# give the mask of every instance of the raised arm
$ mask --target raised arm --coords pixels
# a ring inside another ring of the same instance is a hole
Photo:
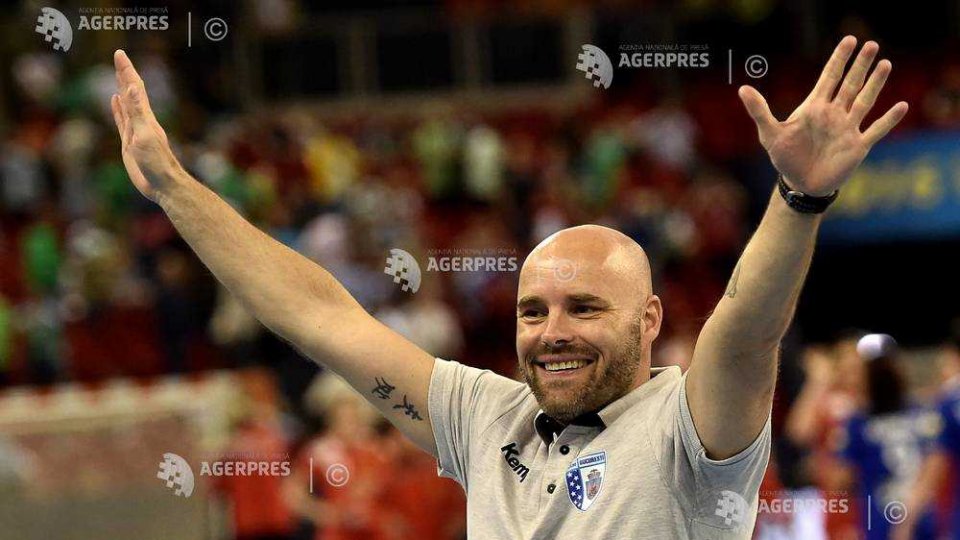
[[[427,406],[427,394],[434,358],[372,318],[327,271],[265,234],[246,221],[224,201],[184,171],[171,151],[166,135],[151,110],[144,84],[125,53],[117,50],[114,57],[119,94],[112,96],[112,111],[121,137],[123,162],[133,184],[145,196],[157,202],[202,261],[260,322],[305,354],[340,375],[422,449],[437,454]]]
[[[744,250],[722,298],[700,332],[687,380],[687,398],[697,431],[711,459],[731,457],[749,445],[761,431],[769,415],[776,378],[779,344],[791,321],[812,257],[816,235],[823,214],[803,214],[788,206],[776,189],[758,228]],[[844,184],[875,143],[887,134],[907,113],[907,103],[899,102],[861,133],[860,124],[871,109],[893,66],[888,60],[881,60],[867,78],[879,48],[875,41],[865,43],[845,78],[844,70],[857,42],[849,35],[838,44],[814,88],[801,105],[782,123],[773,117],[763,97],[753,87],[742,86],[738,93],[758,129],[760,141],[789,188],[814,197],[828,196]]]

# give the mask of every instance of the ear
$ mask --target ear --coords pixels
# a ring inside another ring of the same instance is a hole
[[[643,322],[643,339],[648,343],[652,343],[658,336],[660,332],[663,315],[663,310],[661,300],[657,295],[651,294],[647,301],[642,318]]]

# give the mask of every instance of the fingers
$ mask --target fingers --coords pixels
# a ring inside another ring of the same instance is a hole
[[[130,119],[129,108],[124,103],[123,98],[119,95],[117,95],[117,103],[120,112],[121,130],[121,141],[124,146],[131,140],[133,133],[133,123]]]
[[[118,49],[114,55],[114,60],[118,89],[122,91],[126,87],[134,83],[142,82],[140,77],[129,58],[123,50]]]
[[[123,135],[125,128],[125,119],[120,102],[120,97],[116,94],[111,95],[111,108],[115,122],[117,126],[119,134],[121,138],[121,142],[123,142]]]
[[[858,126],[863,120],[872,108],[892,69],[892,63],[888,60],[884,59],[879,62],[871,74],[866,84],[858,95],[851,108],[851,114],[855,120]]]
[[[867,74],[877,54],[879,47],[877,43],[873,41],[868,41],[861,49],[843,82],[834,100],[849,110],[855,98],[860,91]]]
[[[835,49],[824,68],[819,79],[810,95],[812,98],[830,100],[837,85],[840,81],[849,58],[855,48],[857,42],[855,37],[851,36],[845,36]]]
[[[128,118],[134,121],[142,121],[152,114],[146,94],[142,86],[138,84],[129,87],[123,92],[122,97],[125,109],[128,114]]]
[[[755,122],[757,126],[761,141],[771,136],[779,123],[772,114],[766,101],[763,97],[757,90],[750,86],[745,85],[740,87],[738,94],[748,113]]]
[[[143,120],[152,115],[145,89],[145,85],[124,51],[118,49],[114,55],[114,60],[119,93],[126,119],[136,122]]]
[[[908,103],[901,101],[892,107],[881,117],[874,122],[863,134],[865,142],[868,146],[872,146],[881,139],[900,122],[908,110]]]

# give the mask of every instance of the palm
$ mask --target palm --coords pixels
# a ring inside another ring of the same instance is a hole
[[[773,164],[793,188],[814,196],[827,195],[840,188],[866,156],[870,148],[901,120],[908,108],[905,102],[898,103],[862,133],[859,126],[874,103],[891,69],[891,63],[886,60],[880,61],[864,85],[864,81],[878,49],[874,41],[865,44],[834,98],[833,93],[841,79],[846,63],[856,44],[855,38],[847,37],[836,48],[814,89],[801,105],[783,122],[777,121],[770,112],[765,100],[756,90],[748,86],[741,87],[739,94],[751,116],[757,125],[761,143],[768,153]]]

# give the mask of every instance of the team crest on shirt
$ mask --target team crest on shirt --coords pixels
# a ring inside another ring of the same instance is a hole
[[[568,495],[573,505],[582,511],[586,511],[597,499],[601,491],[605,471],[606,459],[606,453],[602,451],[577,458],[570,466],[565,476]]]

